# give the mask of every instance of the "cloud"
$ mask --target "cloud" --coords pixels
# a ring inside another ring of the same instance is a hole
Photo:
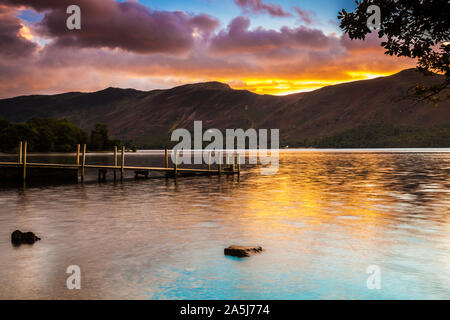
[[[281,6],[271,3],[266,4],[261,0],[234,0],[236,4],[244,10],[244,12],[251,13],[266,13],[272,16],[277,17],[289,17],[293,15],[289,12],[285,12]]]
[[[312,20],[311,15],[308,11],[302,9],[297,6],[294,6],[294,10],[297,12],[300,17],[301,20],[305,23],[309,25],[312,24]]]
[[[7,58],[9,59],[21,57],[26,57],[33,53],[36,48],[36,45],[21,35],[21,32],[24,28],[19,18],[15,17],[15,11],[11,8],[1,5],[0,6],[0,54],[3,58]]]
[[[250,22],[248,18],[240,16],[232,20],[227,29],[220,32],[212,39],[211,48],[212,52],[221,53],[258,52],[266,50],[286,48],[307,48],[322,49],[327,47],[329,43],[329,39],[320,30],[307,28],[303,26],[296,28],[283,27],[280,31],[274,30],[268,30],[260,27],[254,30],[249,30]]]
[[[414,61],[410,59],[400,59],[373,52],[348,52],[341,46],[339,39],[332,43],[332,49],[310,51],[301,48],[288,50],[285,54],[263,50],[247,54],[213,55],[201,50],[192,52],[186,56],[177,56],[160,54],[146,55],[103,48],[88,48],[81,50],[73,50],[67,47],[60,47],[49,44],[30,59],[15,62],[0,60],[0,98],[27,94],[49,94],[73,91],[97,91],[111,86],[126,88],[132,87],[143,90],[166,88],[181,84],[216,80],[233,84],[235,88],[251,90],[260,93],[280,93],[311,89],[344,81],[363,79],[368,75],[393,73],[414,66]]]
[[[377,32],[372,32],[367,35],[365,41],[356,41],[349,38],[347,34],[343,34],[341,37],[341,44],[347,51],[355,53],[367,53],[376,52],[381,54],[386,50],[380,45],[383,40],[378,37]]]
[[[179,84],[215,80],[232,84],[237,88],[244,88],[261,93],[277,93],[311,89],[344,81],[363,79],[367,76],[393,73],[415,65],[414,60],[385,56],[375,33],[368,36],[367,41],[352,41],[345,35],[325,34],[319,29],[308,26],[290,27],[286,26],[276,29],[250,28],[250,18],[238,16],[220,31],[218,19],[205,14],[189,14],[182,12],[153,11],[135,2],[119,3],[113,0],[72,1],[60,0],[5,0],[13,7],[0,6],[0,98],[28,94],[47,94],[71,91],[96,91],[110,86],[121,87],[135,87],[142,90],[171,87]],[[72,2],[80,4],[82,11],[82,32],[66,30],[65,25],[65,5]],[[34,22],[27,22],[21,19],[23,10],[38,11],[43,18]],[[47,38],[35,45],[39,36]]]
[[[190,23],[195,27],[202,31],[207,33],[211,33],[216,30],[219,26],[220,24],[218,20],[209,15],[205,14],[200,14],[191,18]]]
[[[81,30],[68,30],[66,26],[66,20],[68,16],[65,10],[69,5],[73,4],[73,0],[6,0],[11,4],[27,6],[39,11],[46,10],[44,18],[36,24],[35,31],[39,35],[52,38],[57,45],[65,47],[96,48],[104,47],[142,53],[156,53],[179,54],[185,53],[193,49],[196,35],[207,36],[219,26],[218,20],[206,14],[190,15],[181,11],[172,12],[151,10],[137,2],[117,2],[113,0],[79,0],[75,2],[80,6],[82,18]]]

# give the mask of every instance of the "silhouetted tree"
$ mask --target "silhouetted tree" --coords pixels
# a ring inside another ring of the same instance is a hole
[[[29,151],[48,152],[67,152],[74,151],[77,144],[87,143],[87,134],[81,129],[77,127],[65,119],[60,120],[33,118],[24,123],[10,123],[4,119],[0,119],[0,151],[9,152],[16,150],[20,140],[28,141]]]
[[[377,36],[385,40],[380,44],[386,49],[386,54],[417,59],[417,69],[426,75],[437,73],[445,76],[445,80],[441,83],[430,86],[418,85],[415,90],[416,94],[420,96],[425,100],[436,103],[441,100],[440,93],[449,88],[450,82],[450,21],[449,17],[450,9],[450,4],[448,0],[356,0],[357,7],[355,12],[348,12],[344,9],[337,15],[341,21],[340,26],[350,38],[363,40],[371,31],[367,26],[367,21],[370,15],[367,10],[370,5],[378,5],[381,9],[381,25]],[[450,99],[450,93],[445,97]]]
[[[109,130],[107,125],[102,123],[97,123],[94,128],[91,132],[89,149],[94,150],[109,150],[116,146],[121,146],[122,142],[119,140],[111,140],[109,137]]]
[[[0,131],[4,129],[5,128],[10,125],[9,121],[8,121],[5,119],[1,117],[0,118]]]
[[[107,145],[108,145],[109,139],[109,132],[108,128],[106,124],[97,123],[94,128],[91,132],[90,141],[90,149],[95,150],[105,150]]]

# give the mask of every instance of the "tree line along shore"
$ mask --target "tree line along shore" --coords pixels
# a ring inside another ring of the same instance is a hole
[[[10,122],[0,117],[0,153],[13,153],[17,152],[19,141],[28,141],[29,152],[73,152],[79,144],[87,144],[88,151],[110,151],[116,146],[120,147],[125,146],[128,150],[136,151],[138,147],[142,149],[152,149],[171,148],[177,143],[170,140],[170,135],[154,137],[151,141],[142,141],[137,145],[130,141],[124,142],[120,140],[109,138],[108,125],[101,123],[97,123],[89,134],[66,119],[32,118],[25,122],[19,123]],[[281,137],[280,146],[288,146],[292,148],[414,148],[450,148],[450,124],[426,128],[376,123],[367,123],[351,129],[323,136],[286,141]]]
[[[12,123],[0,117],[0,152],[7,153],[13,153],[17,151],[18,147],[18,141],[28,141],[29,152],[73,152],[76,148],[78,144],[87,144],[89,150],[94,151],[112,150],[116,145],[120,147],[124,144],[120,140],[110,139],[109,135],[108,126],[100,123],[96,124],[89,134],[66,119],[62,119],[58,120],[54,119],[32,118],[23,123]]]

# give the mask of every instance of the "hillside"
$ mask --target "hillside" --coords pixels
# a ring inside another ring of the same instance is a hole
[[[450,101],[443,102],[438,107],[417,101],[411,96],[412,88],[418,83],[428,83],[438,80],[437,76],[424,78],[412,68],[391,76],[330,86],[312,92],[283,96],[260,95],[242,90],[234,90],[224,83],[212,82],[186,85],[166,90],[156,90],[147,92],[130,89],[109,88],[95,93],[82,93],[76,92],[45,96],[25,96],[0,100],[0,116],[15,122],[23,122],[32,117],[66,118],[88,132],[98,121],[108,124],[111,133],[116,139],[131,140],[142,146],[153,147],[160,147],[169,139],[171,131],[176,128],[192,129],[194,120],[202,120],[205,128],[279,128],[283,145],[320,145],[322,137],[329,142],[331,137],[351,131],[354,138],[358,140],[358,128],[375,124],[399,127],[403,130],[418,132],[438,130],[445,133],[450,122]],[[438,145],[450,146],[450,141],[445,137]]]

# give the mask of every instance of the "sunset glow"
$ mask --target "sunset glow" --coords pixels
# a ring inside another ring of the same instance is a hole
[[[258,8],[245,1],[194,1],[189,3],[175,0],[156,5],[151,1],[82,0],[78,1],[82,11],[82,30],[69,30],[66,26],[67,14],[55,7],[53,1],[29,1],[9,0],[0,7],[0,32],[4,35],[0,52],[0,98],[31,94],[50,94],[71,91],[96,91],[108,87],[135,88],[141,90],[163,89],[189,83],[212,81],[221,81],[236,89],[244,89],[260,94],[283,95],[314,90],[329,85],[390,75],[414,66],[414,61],[385,56],[375,32],[364,41],[351,41],[338,27],[337,12],[343,8],[354,8],[354,1],[346,0],[331,2],[315,1],[303,1],[300,7],[286,0],[262,2]],[[61,6],[71,5],[69,0],[61,0]]]
[[[33,36],[30,29],[27,26],[23,25],[22,26],[20,30],[19,35],[28,40],[31,41],[33,40]]]
[[[285,79],[243,79],[243,85],[240,86],[231,84],[232,87],[236,89],[245,89],[259,94],[280,95],[286,95],[291,94],[312,91],[327,86],[342,83],[360,80],[367,80],[390,75],[391,74],[356,72],[347,72],[351,79],[332,80],[314,79],[289,80]]]

